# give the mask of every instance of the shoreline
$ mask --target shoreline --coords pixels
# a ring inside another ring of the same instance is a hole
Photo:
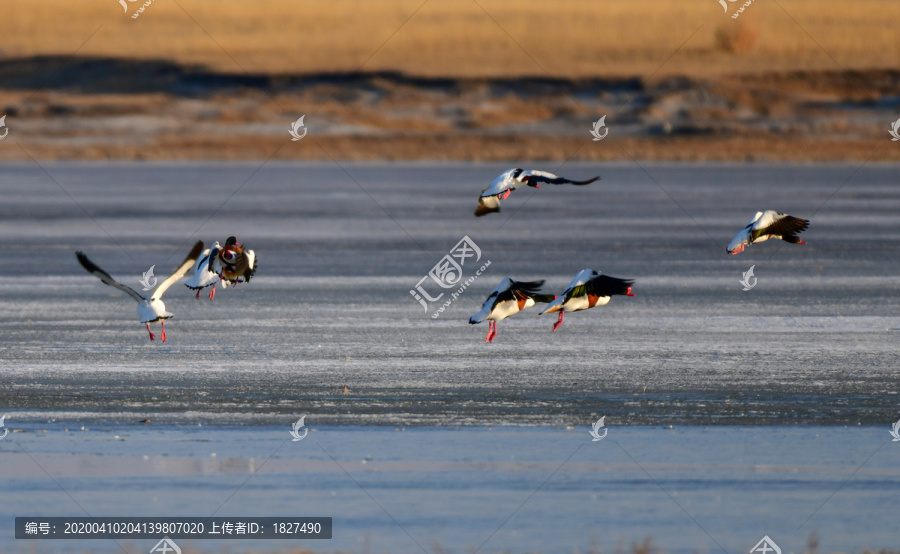
[[[66,74],[80,84],[56,76],[65,61],[50,57],[8,61],[0,67],[0,108],[6,115],[8,134],[0,144],[0,160],[230,160],[457,161],[544,160],[548,161],[843,162],[900,161],[900,148],[895,148],[888,131],[897,117],[895,92],[900,85],[900,70],[778,72],[705,78],[674,76],[649,80],[638,77],[577,79],[526,77],[494,78],[427,78],[396,72],[365,72],[345,74],[238,75],[161,62],[109,59],[77,58]],[[601,141],[592,141],[591,126],[603,115],[608,132]],[[300,115],[305,119],[303,140],[292,140],[288,130]],[[147,73],[158,77],[148,84]]]

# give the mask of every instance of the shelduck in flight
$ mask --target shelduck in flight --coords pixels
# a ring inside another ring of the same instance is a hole
[[[562,295],[556,298],[541,314],[559,311],[559,317],[551,330],[555,331],[563,323],[565,312],[575,312],[607,304],[613,295],[635,296],[631,291],[633,280],[622,279],[603,275],[593,269],[584,269],[576,275]]]
[[[255,254],[253,250],[245,250],[243,245],[237,242],[235,237],[231,236],[226,241],[225,245],[222,249],[217,248],[218,243],[210,250],[208,270],[218,275],[220,279],[234,286],[238,283],[247,282],[254,276],[257,267]],[[214,270],[217,262],[219,266],[219,271]]]
[[[489,330],[484,342],[492,342],[497,335],[497,322],[517,313],[538,303],[547,303],[556,299],[556,295],[541,294],[537,291],[544,283],[544,281],[530,282],[522,282],[516,281],[506,276],[490,294],[483,304],[481,311],[471,317],[469,321],[470,324],[477,324],[485,320],[489,320]]]
[[[202,289],[210,286],[212,287],[209,293],[209,299],[213,300],[215,296],[216,283],[220,281],[218,274],[210,271],[209,264],[209,259],[211,250],[219,251],[220,247],[218,240],[211,248],[204,250],[195,263],[193,276],[184,283],[186,287],[197,291],[195,297],[199,299]]]
[[[150,329],[150,323],[160,321],[162,329],[161,336],[162,342],[166,342],[166,334],[164,320],[173,317],[172,313],[167,312],[161,298],[165,291],[180,278],[184,276],[197,260],[203,250],[203,241],[198,241],[185,259],[172,274],[157,287],[148,299],[131,288],[116,281],[107,273],[95,264],[81,251],[76,252],[77,259],[86,270],[101,280],[104,284],[114,287],[127,294],[137,301],[137,313],[141,323],[145,323],[151,340],[155,340],[155,336]]]
[[[596,177],[583,181],[576,181],[556,176],[552,173],[535,170],[526,170],[515,168],[506,171],[491,182],[490,186],[481,193],[474,215],[479,217],[491,213],[500,212],[500,200],[505,199],[517,188],[524,185],[540,189],[540,183],[545,183],[557,185],[567,184],[578,185],[586,185],[594,182],[601,177]]]
[[[771,210],[767,210],[763,212],[758,212],[742,231],[736,235],[725,251],[730,254],[735,255],[743,251],[746,246],[766,241],[771,238],[780,239],[789,243],[804,245],[808,244],[795,236],[808,228],[809,221]]]

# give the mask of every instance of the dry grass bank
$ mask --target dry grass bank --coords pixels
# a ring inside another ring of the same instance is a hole
[[[666,160],[897,160],[900,152],[886,132],[897,116],[896,92],[900,87],[900,53],[894,21],[900,20],[900,0],[756,0],[734,21],[715,0],[568,0],[564,2],[521,0],[154,0],[137,20],[130,17],[142,3],[126,1],[127,15],[115,0],[3,0],[5,33],[0,43],[0,113],[8,115],[9,135],[0,146],[0,159],[186,159],[248,159],[267,158],[383,160],[629,159]],[[311,136],[281,149],[289,122],[306,113]],[[584,146],[590,122],[608,114],[611,139]],[[741,2],[727,3],[730,15]]]
[[[826,70],[900,67],[896,23],[900,18],[900,3],[895,0],[757,0],[736,20],[732,20],[715,0],[569,0],[562,2],[531,0],[420,0],[293,0],[155,0],[137,20],[128,17],[142,2],[128,3],[128,16],[114,0],[5,0],[0,59],[45,54],[95,56],[172,60],[229,72],[300,73],[364,70],[398,70],[410,75],[485,76],[555,75],[563,77],[649,75],[661,67],[660,75],[682,74],[696,77],[794,70]],[[729,15],[741,3],[729,4]]]

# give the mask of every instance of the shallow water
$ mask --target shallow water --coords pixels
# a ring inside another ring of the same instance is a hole
[[[900,444],[892,443],[887,427],[752,426],[684,427],[608,426],[605,439],[592,442],[588,426],[576,428],[471,428],[320,426],[308,420],[309,436],[292,443],[289,422],[280,427],[158,426],[98,425],[81,430],[56,423],[32,424],[0,441],[5,476],[0,519],[29,515],[84,516],[333,516],[333,539],[326,541],[178,541],[201,552],[286,551],[295,546],[321,551],[384,552],[432,552],[436,544],[446,551],[517,552],[569,553],[597,547],[606,553],[650,537],[665,553],[747,552],[766,534],[786,552],[802,552],[812,531],[820,537],[822,552],[872,550],[900,545],[900,530],[895,524],[896,493],[900,484]],[[156,541],[57,540],[37,542],[37,551],[147,552]],[[35,541],[14,540],[11,533],[0,533],[0,550],[29,552]]]

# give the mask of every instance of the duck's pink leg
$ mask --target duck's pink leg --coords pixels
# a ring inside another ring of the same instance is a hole
[[[216,284],[213,284],[211,289],[209,293],[209,300],[211,301],[214,299],[216,291]]]
[[[147,322],[146,325],[149,335],[149,337],[151,341],[155,340],[155,336],[152,332],[150,328],[150,324],[151,323]]]
[[[564,310],[560,310],[558,320],[553,326],[552,331],[556,331],[559,326],[563,323],[564,319]]]
[[[199,299],[201,291],[201,289],[198,289],[195,297],[197,299]]]
[[[161,334],[161,338],[162,342],[166,342],[166,341],[165,320],[160,320],[162,329]]]
[[[491,337],[493,332],[493,321],[489,321],[489,329],[486,336],[485,341],[486,343],[491,341]]]
[[[494,340],[498,334],[497,326],[497,322],[495,321],[491,323],[493,323],[493,333],[491,336],[490,342],[493,343]]]

